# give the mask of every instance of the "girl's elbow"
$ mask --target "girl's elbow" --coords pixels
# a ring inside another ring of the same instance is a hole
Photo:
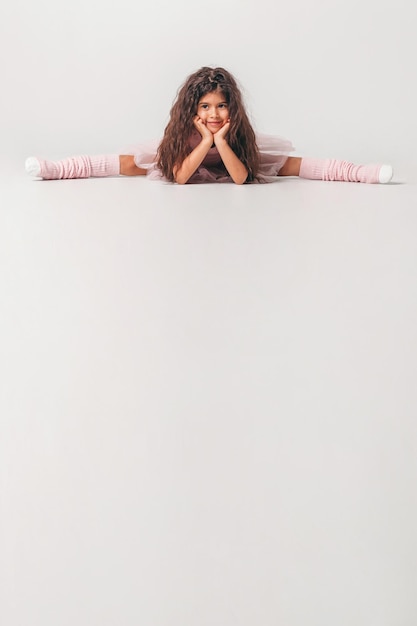
[[[188,177],[187,177],[182,173],[179,171],[175,171],[173,172],[174,178],[174,182],[181,185],[186,184],[187,180],[188,182]]]
[[[177,183],[178,184],[183,184],[181,175],[180,168],[177,166],[176,165],[173,169],[172,176],[173,174],[173,182]]]

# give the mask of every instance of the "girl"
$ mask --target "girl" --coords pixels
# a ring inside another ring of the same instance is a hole
[[[58,179],[96,177],[121,175],[134,176],[146,175],[150,178],[180,183],[233,182],[237,184],[259,182],[270,182],[278,176],[297,176],[310,179],[372,183],[387,183],[392,179],[393,171],[391,165],[357,165],[344,161],[295,157],[288,156],[294,149],[290,141],[274,136],[255,134],[245,110],[240,91],[233,76],[223,68],[203,67],[189,76],[179,91],[170,113],[170,118],[160,143],[138,145],[122,155],[80,156],[54,162],[31,157],[24,163],[28,174],[45,179]]]

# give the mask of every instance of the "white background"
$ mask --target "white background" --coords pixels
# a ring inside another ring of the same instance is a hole
[[[291,138],[299,155],[338,158],[368,162],[406,162],[413,160],[417,136],[415,70],[416,46],[415,39],[416,3],[400,0],[394,5],[388,0],[330,0],[279,2],[274,0],[206,2],[185,0],[152,2],[75,0],[68,2],[18,0],[3,4],[0,10],[1,96],[0,109],[1,151],[22,157],[34,154],[45,158],[76,153],[117,152],[123,145],[161,136],[176,91],[187,75],[203,65],[221,65],[233,72],[242,86],[256,130]]]
[[[409,2],[261,2],[92,3],[12,2],[0,8],[1,95],[0,256],[0,623],[6,626],[414,626],[417,622],[416,392],[417,350],[417,228],[415,186],[396,165],[415,163],[416,126],[415,43],[416,8]],[[301,154],[393,163],[397,175],[392,185],[360,185],[285,178],[272,185],[175,186],[129,177],[36,183],[25,176],[22,166],[26,155],[52,156],[118,151],[119,146],[161,135],[176,89],[188,74],[204,64],[226,66],[240,79],[256,129],[289,137]]]

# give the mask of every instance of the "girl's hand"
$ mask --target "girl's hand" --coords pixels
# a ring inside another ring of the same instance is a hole
[[[226,123],[213,135],[214,143],[216,143],[216,141],[220,139],[221,140],[225,139],[225,138],[230,127],[230,119],[228,119]]]
[[[213,141],[213,135],[209,129],[207,127],[201,118],[197,115],[196,115],[193,120],[194,125],[201,135],[203,139],[209,139],[212,143]]]

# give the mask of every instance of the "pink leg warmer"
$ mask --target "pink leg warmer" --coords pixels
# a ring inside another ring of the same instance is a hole
[[[326,159],[322,159],[302,158],[299,176],[303,178],[312,179],[317,179],[325,181],[340,181],[351,182],[374,183],[379,183],[379,173],[382,166],[377,164],[362,165],[358,165],[345,161]]]
[[[120,174],[120,164],[118,155],[100,155],[98,156],[77,156],[58,161],[51,161],[39,160],[40,170],[39,176],[45,179],[66,179],[96,177],[100,177],[115,176]]]

